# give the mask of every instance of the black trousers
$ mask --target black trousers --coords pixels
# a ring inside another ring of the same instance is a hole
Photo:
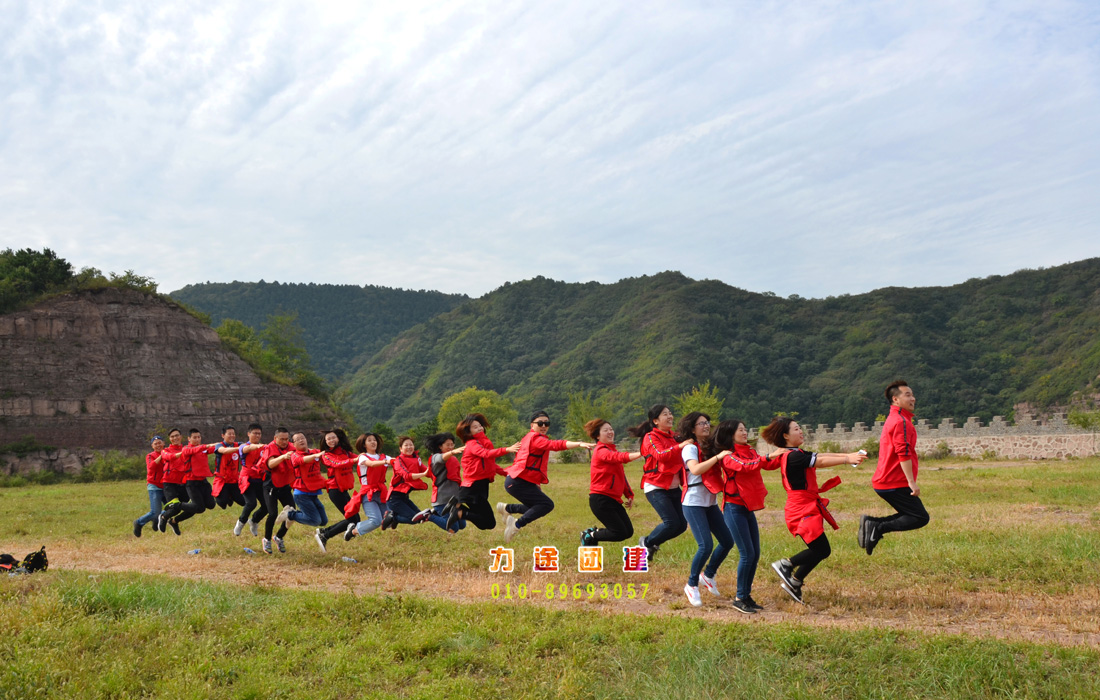
[[[177,523],[188,519],[209,509],[213,509],[216,504],[212,491],[212,486],[207,478],[186,481],[186,489],[190,500],[181,507],[181,511],[175,518]]]
[[[190,500],[185,484],[164,483],[163,487],[165,503],[178,499],[179,503],[164,507],[165,518],[170,518],[179,514],[184,504]]]
[[[555,507],[554,503],[542,490],[539,485],[522,479],[514,479],[510,476],[505,478],[505,489],[508,494],[520,501],[520,504],[508,504],[506,511],[511,514],[520,514],[515,525],[520,528],[550,513]]]
[[[361,517],[357,513],[351,517],[343,519],[326,528],[322,529],[322,534],[327,540],[343,534],[346,530],[348,525],[352,523],[358,523]],[[334,489],[329,489],[327,492],[329,499],[337,509],[338,513],[342,515],[345,507],[351,501],[351,497],[348,492]]]
[[[240,522],[244,523],[248,522],[251,516],[252,522],[258,523],[266,517],[268,512],[263,495],[263,485],[264,481],[261,479],[249,478],[247,488],[243,495],[244,499],[243,509],[239,518]],[[257,510],[257,503],[259,507]]]
[[[215,497],[215,501],[218,506],[224,509],[233,503],[243,506],[245,505],[245,497],[241,493],[237,482],[223,484],[222,488],[219,494]]]
[[[805,581],[806,576],[822,561],[831,555],[831,547],[826,536],[822,534],[807,545],[807,549],[789,558],[794,567],[793,576],[800,581]]]
[[[469,487],[460,487],[459,498],[466,513],[465,519],[481,530],[490,530],[496,528],[495,512],[489,501],[489,491],[490,479],[475,480]]]
[[[602,494],[589,494],[589,505],[592,512],[605,527],[597,530],[592,534],[597,542],[615,542],[624,541],[631,538],[634,532],[632,523],[624,507],[619,500],[610,497]]]
[[[265,523],[265,539],[271,540],[276,518],[281,511],[283,506],[294,506],[292,487],[288,485],[279,487],[274,487],[271,481],[266,480],[263,484],[264,499],[268,513]],[[287,525],[285,521],[280,527],[277,534],[278,538],[283,538],[287,531]]]
[[[898,512],[894,515],[882,518],[873,517],[868,519],[878,524],[877,533],[898,532],[922,528],[930,522],[930,517],[920,498],[912,495],[908,487],[893,489],[875,489],[877,494]]]

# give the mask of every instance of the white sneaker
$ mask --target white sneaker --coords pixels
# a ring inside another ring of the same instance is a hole
[[[508,543],[512,540],[519,531],[519,529],[516,525],[516,520],[512,515],[507,515],[504,536],[505,542]]]
[[[281,525],[285,523],[289,526],[289,523],[294,521],[288,521],[289,515],[294,509],[294,507],[288,505],[280,512],[276,518],[275,525]]]
[[[317,528],[315,532],[315,539],[317,542],[322,553],[326,553],[326,541],[324,536],[320,528]]]
[[[248,524],[252,536],[259,536],[259,528],[258,523],[250,520]]]
[[[721,596],[714,580],[704,574],[700,574],[700,582],[705,589],[711,594],[715,596]]]
[[[702,602],[699,590],[697,586],[692,586],[685,584],[684,591],[686,596],[692,606],[697,607],[702,607]]]
[[[496,505],[496,512],[498,517],[502,520],[509,516],[506,510],[506,503],[502,502],[498,502]]]
[[[234,525],[233,532],[234,536],[240,536],[243,530],[244,525],[245,524],[238,520]]]

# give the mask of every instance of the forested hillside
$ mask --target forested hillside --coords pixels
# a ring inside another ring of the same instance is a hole
[[[316,371],[327,379],[336,380],[356,368],[402,331],[451,309],[469,297],[432,291],[418,291],[371,286],[269,283],[262,282],[241,282],[193,284],[171,293],[172,297],[209,315],[214,326],[228,318],[240,320],[255,329],[260,329],[271,315],[296,312],[306,348]]]
[[[504,393],[522,414],[539,406],[562,412],[571,392],[591,391],[610,402],[620,423],[640,418],[644,407],[709,380],[725,399],[726,413],[759,425],[777,411],[797,411],[806,423],[871,421],[886,409],[880,389],[894,377],[906,377],[917,390],[919,415],[932,418],[1009,415],[1015,402],[1029,401],[1041,406],[1067,402],[1075,392],[1092,389],[1100,368],[1100,258],[1044,270],[1030,270],[938,288],[888,288],[860,295],[813,300],[752,293],[713,281],[694,281],[674,272],[611,283],[568,284],[541,278],[508,285],[404,332],[373,357],[342,386],[338,396],[363,425],[382,420],[402,427],[434,416],[443,397],[471,385]]]

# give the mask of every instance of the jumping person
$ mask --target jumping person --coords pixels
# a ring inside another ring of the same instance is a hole
[[[802,589],[805,579],[814,568],[831,554],[831,548],[824,531],[824,520],[834,529],[840,529],[827,509],[828,499],[821,498],[819,494],[832,488],[841,482],[839,477],[833,477],[818,487],[815,469],[848,464],[860,464],[867,456],[859,452],[846,454],[828,453],[814,453],[799,449],[804,442],[804,436],[798,423],[787,417],[775,417],[760,435],[769,443],[781,449],[771,455],[779,458],[783,484],[788,494],[784,512],[789,532],[803,540],[807,548],[788,559],[781,559],[771,564],[781,579],[781,586],[796,602],[803,603]]]
[[[226,425],[222,430],[222,441],[218,444],[218,451],[215,461],[214,480],[212,488],[215,504],[223,509],[227,508],[232,502],[241,506],[245,506],[245,499],[240,489],[239,482],[241,459],[241,445],[237,443],[235,427]]]
[[[322,537],[321,528],[328,523],[327,514],[319,497],[326,486],[326,480],[320,473],[321,459],[324,453],[318,450],[309,448],[308,440],[304,433],[298,432],[293,435],[292,440],[294,449],[289,452],[291,465],[294,472],[292,495],[295,506],[286,505],[275,521],[280,524],[291,522],[316,527],[315,538],[322,552],[326,551],[325,542]]]
[[[731,451],[723,450],[714,454],[710,444],[711,423],[708,414],[695,411],[687,414],[680,422],[677,439],[690,441],[680,449],[686,475],[682,504],[683,514],[698,545],[697,551],[692,560],[688,580],[683,590],[691,605],[698,607],[702,605],[699,584],[715,597],[720,595],[714,577],[735,542],[717,505],[717,494],[724,490],[723,470],[715,468]],[[754,612],[736,601],[734,607],[741,612]],[[715,548],[714,539],[719,543]]]
[[[459,498],[465,518],[481,530],[490,530],[496,527],[494,512],[489,500],[489,485],[497,475],[507,475],[503,468],[496,464],[496,459],[506,454],[518,452],[519,443],[503,448],[496,448],[484,431],[491,426],[484,414],[472,413],[467,415],[457,424],[455,434],[465,443],[461,463],[461,483]]]
[[[290,444],[290,436],[287,428],[281,426],[276,429],[272,442],[265,446],[261,453],[260,463],[265,471],[263,492],[267,513],[262,542],[262,551],[267,554],[272,554],[273,543],[282,554],[286,552],[284,538],[288,527],[286,521],[281,522],[278,532],[273,536],[274,526],[281,511],[280,506],[293,506],[294,502],[291,486],[294,480],[294,470],[290,461],[293,450]]]
[[[361,434],[356,440],[355,449],[359,454],[356,468],[360,487],[343,510],[346,517],[357,514],[362,508],[364,518],[346,528],[344,536],[346,542],[354,537],[366,534],[381,526],[384,513],[389,512],[386,503],[388,495],[385,480],[389,458],[379,450],[383,443],[382,437],[375,433]]]
[[[739,561],[737,569],[737,589],[734,607],[742,613],[763,611],[763,607],[752,598],[751,591],[760,556],[760,542],[759,529],[755,511],[763,509],[767,491],[761,475],[761,469],[773,470],[780,467],[779,461],[762,456],[748,444],[748,429],[740,420],[726,420],[718,425],[713,442],[715,449],[732,451],[720,463],[725,476],[723,517],[739,551]]]
[[[157,530],[156,522],[163,509],[164,501],[163,483],[165,462],[161,454],[165,446],[163,438],[159,435],[154,435],[151,441],[151,452],[146,455],[147,475],[147,493],[150,505],[150,511],[136,519],[133,523],[133,533],[135,537],[140,537],[145,523],[154,522],[154,529]]]
[[[413,490],[427,490],[428,485],[420,478],[428,474],[428,467],[422,463],[416,451],[413,439],[407,436],[401,436],[397,438],[399,454],[389,460],[394,473],[388,501],[389,512],[383,517],[382,529],[396,528],[396,524],[418,524],[427,519],[446,530],[446,519],[433,513],[431,509],[419,510],[408,494]]]
[[[602,418],[597,418],[585,423],[584,430],[596,443],[591,459],[589,505],[593,514],[604,527],[600,528],[592,527],[581,532],[581,543],[585,546],[594,546],[602,542],[619,542],[633,537],[633,525],[626,510],[633,506],[634,494],[625,476],[624,464],[637,459],[641,456],[640,452],[617,452],[614,441],[615,433],[610,423]]]
[[[504,540],[509,543],[523,527],[551,512],[555,503],[541,490],[541,484],[548,484],[547,469],[550,452],[581,448],[591,449],[594,445],[590,443],[551,439],[547,437],[550,421],[548,414],[540,410],[530,416],[530,431],[521,439],[515,460],[506,470],[505,491],[521,503],[515,504],[497,503],[497,513],[506,518]]]
[[[262,426],[256,422],[249,425],[247,434],[249,442],[241,445],[239,449],[241,467],[238,479],[239,489],[244,498],[243,508],[233,530],[234,536],[239,536],[247,523],[253,536],[259,536],[258,523],[268,515],[263,493],[263,483],[267,470],[261,462],[261,457],[264,446],[262,442]]]
[[[889,384],[884,393],[891,406],[890,413],[884,423],[880,439],[877,466],[872,479],[872,487],[897,513],[883,518],[861,515],[856,542],[870,555],[886,533],[919,529],[928,524],[930,517],[920,497],[920,488],[917,481],[918,470],[917,437],[912,421],[916,401],[912,390],[903,379]]]
[[[182,443],[183,439],[181,431],[173,427],[168,434],[169,444],[162,449],[161,457],[163,464],[163,487],[165,503],[155,523],[155,529],[165,533],[169,516],[168,509],[173,508],[189,500],[186,490],[186,472],[187,466],[182,459],[176,459],[182,453],[183,447]]]
[[[189,432],[187,446],[168,457],[172,470],[182,472],[188,500],[166,507],[160,517],[167,517],[167,524],[177,536],[180,535],[179,523],[215,507],[215,502],[208,479],[211,475],[208,455],[221,451],[215,443],[203,445],[201,431],[193,427]]]
[[[425,443],[431,456],[429,465],[433,480],[432,493],[432,509],[435,514],[446,518],[445,529],[452,534],[464,528],[466,524],[459,496],[461,485],[461,468],[459,460],[454,457],[464,451],[463,447],[455,447],[455,436],[448,432],[433,434],[425,439]]]
[[[326,469],[327,478],[325,487],[329,500],[336,508],[338,514],[342,515],[351,498],[350,491],[356,483],[355,472],[359,457],[354,453],[346,432],[341,428],[333,428],[322,433],[322,443],[326,447],[321,460]],[[345,534],[352,527],[360,521],[357,507],[351,515],[320,531],[320,541],[323,547],[334,537]]]
[[[644,494],[662,521],[650,533],[639,540],[639,545],[647,549],[647,559],[652,560],[661,544],[681,535],[687,528],[681,505],[684,467],[681,452],[692,440],[678,442],[673,434],[674,418],[673,411],[666,405],[658,404],[651,407],[644,422],[628,431],[631,435],[640,439],[640,452],[644,459],[642,483]]]

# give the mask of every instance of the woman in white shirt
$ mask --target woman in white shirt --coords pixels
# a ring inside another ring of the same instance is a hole
[[[711,424],[709,416],[700,412],[693,412],[681,419],[677,440],[692,440],[681,449],[686,476],[682,507],[685,518],[698,544],[698,549],[692,561],[689,578],[684,590],[691,605],[698,607],[702,605],[699,583],[711,594],[718,596],[719,592],[714,579],[720,566],[734,545],[733,537],[725,523],[721,510],[717,504],[717,494],[722,492],[724,483],[722,470],[713,468],[730,452],[726,449],[709,457]],[[714,548],[713,539],[718,540],[718,546]]]

